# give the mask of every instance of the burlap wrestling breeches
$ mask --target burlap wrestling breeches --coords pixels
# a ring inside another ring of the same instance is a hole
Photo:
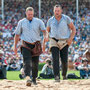
[[[61,39],[57,41],[51,38],[50,39],[49,48],[50,52],[52,47],[57,47],[61,50],[62,49],[67,45],[67,41],[66,40],[68,39]]]

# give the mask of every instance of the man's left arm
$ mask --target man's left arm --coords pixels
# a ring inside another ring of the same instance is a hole
[[[41,21],[40,24],[40,28],[43,33],[43,40],[42,47],[42,51],[45,52],[45,42],[46,30],[45,25],[43,21]]]
[[[72,32],[71,33],[70,37],[67,41],[68,45],[71,45],[72,42],[76,33],[76,30],[74,24],[71,22],[72,23],[68,24],[69,27]]]
[[[42,33],[43,31],[43,41],[42,46],[43,54],[45,51],[45,47],[46,49],[45,45],[45,41],[46,31],[43,30]]]

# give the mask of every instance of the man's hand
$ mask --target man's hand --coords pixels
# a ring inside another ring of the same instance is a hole
[[[17,49],[14,45],[13,50],[16,56],[18,56],[17,53]]]
[[[44,37],[42,45],[42,50],[44,54],[45,52],[45,47],[46,49],[45,43],[45,39]]]
[[[50,27],[47,27],[45,38],[45,42],[48,42],[49,41],[49,37]]]
[[[46,36],[45,38],[45,42],[48,42],[49,40],[49,36]]]
[[[69,38],[67,41],[67,44],[70,46],[73,40],[74,39]]]
[[[16,56],[18,57],[17,50],[17,44],[19,40],[20,35],[15,35],[14,40],[14,45],[13,50]]]
[[[72,30],[70,37],[67,41],[68,45],[71,45],[72,41],[73,40],[76,33],[76,30],[74,24],[72,22],[68,25],[70,29],[71,30]]]
[[[45,53],[45,45],[43,45],[42,48],[43,53]]]

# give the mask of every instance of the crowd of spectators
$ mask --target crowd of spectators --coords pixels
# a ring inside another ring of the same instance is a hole
[[[89,21],[90,23],[89,1],[87,0],[79,0],[79,15],[77,19],[76,14],[76,0],[67,0],[69,1],[63,0],[41,0],[41,18],[44,22],[46,26],[47,21],[53,14],[53,6],[56,4],[61,4],[63,10],[63,14],[65,14],[71,17],[74,24],[76,28],[76,35],[72,44],[69,48],[69,59],[73,61],[78,60],[76,59],[82,60],[83,56],[83,54],[86,50],[86,49],[90,48],[90,28]],[[4,16],[4,20],[1,19],[1,10],[0,13],[0,50],[1,48],[4,52],[4,56],[8,63],[7,70],[20,70],[20,69],[22,66],[22,56],[18,50],[19,57],[18,55],[18,59],[15,55],[12,49],[13,47],[13,43],[14,31],[17,24],[19,20],[25,17],[25,11],[26,7],[30,6],[34,7],[35,11],[35,17],[38,17],[39,15],[38,0],[5,0],[5,4],[4,2],[5,7]],[[51,55],[48,50],[49,46],[48,48],[49,43],[47,43],[46,46],[46,52],[40,56],[40,61],[43,62],[46,58],[51,57]]]

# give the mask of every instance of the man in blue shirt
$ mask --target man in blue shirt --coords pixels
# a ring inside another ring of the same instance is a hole
[[[27,86],[31,86],[30,75],[31,70],[32,72],[32,81],[34,85],[38,84],[36,82],[36,78],[38,74],[38,69],[39,55],[37,56],[32,57],[32,55],[31,51],[29,49],[30,49],[33,49],[35,46],[35,42],[40,41],[41,41],[40,35],[40,31],[42,31],[45,36],[45,26],[42,20],[39,19],[34,17],[34,9],[32,7],[28,7],[26,10],[26,18],[24,18],[18,22],[18,23],[17,27],[15,31],[14,44],[14,49],[13,49],[16,55],[17,55],[17,45],[20,38],[22,42],[24,42],[25,45],[27,45],[27,47],[29,47],[29,48],[22,47],[22,51],[24,66],[24,70],[27,82],[26,83]]]
[[[60,5],[55,5],[54,8],[54,16],[53,16],[48,20],[47,25],[47,31],[46,29],[47,33],[46,38],[43,40],[47,41],[49,40],[48,38],[50,37],[50,50],[52,54],[53,62],[53,68],[55,80],[56,82],[60,82],[60,78],[59,65],[59,56],[60,54],[62,65],[62,73],[63,79],[66,79],[67,68],[68,52],[68,48],[69,46],[72,42],[75,35],[76,31],[75,27],[71,19],[66,15],[62,14],[62,9]]]

